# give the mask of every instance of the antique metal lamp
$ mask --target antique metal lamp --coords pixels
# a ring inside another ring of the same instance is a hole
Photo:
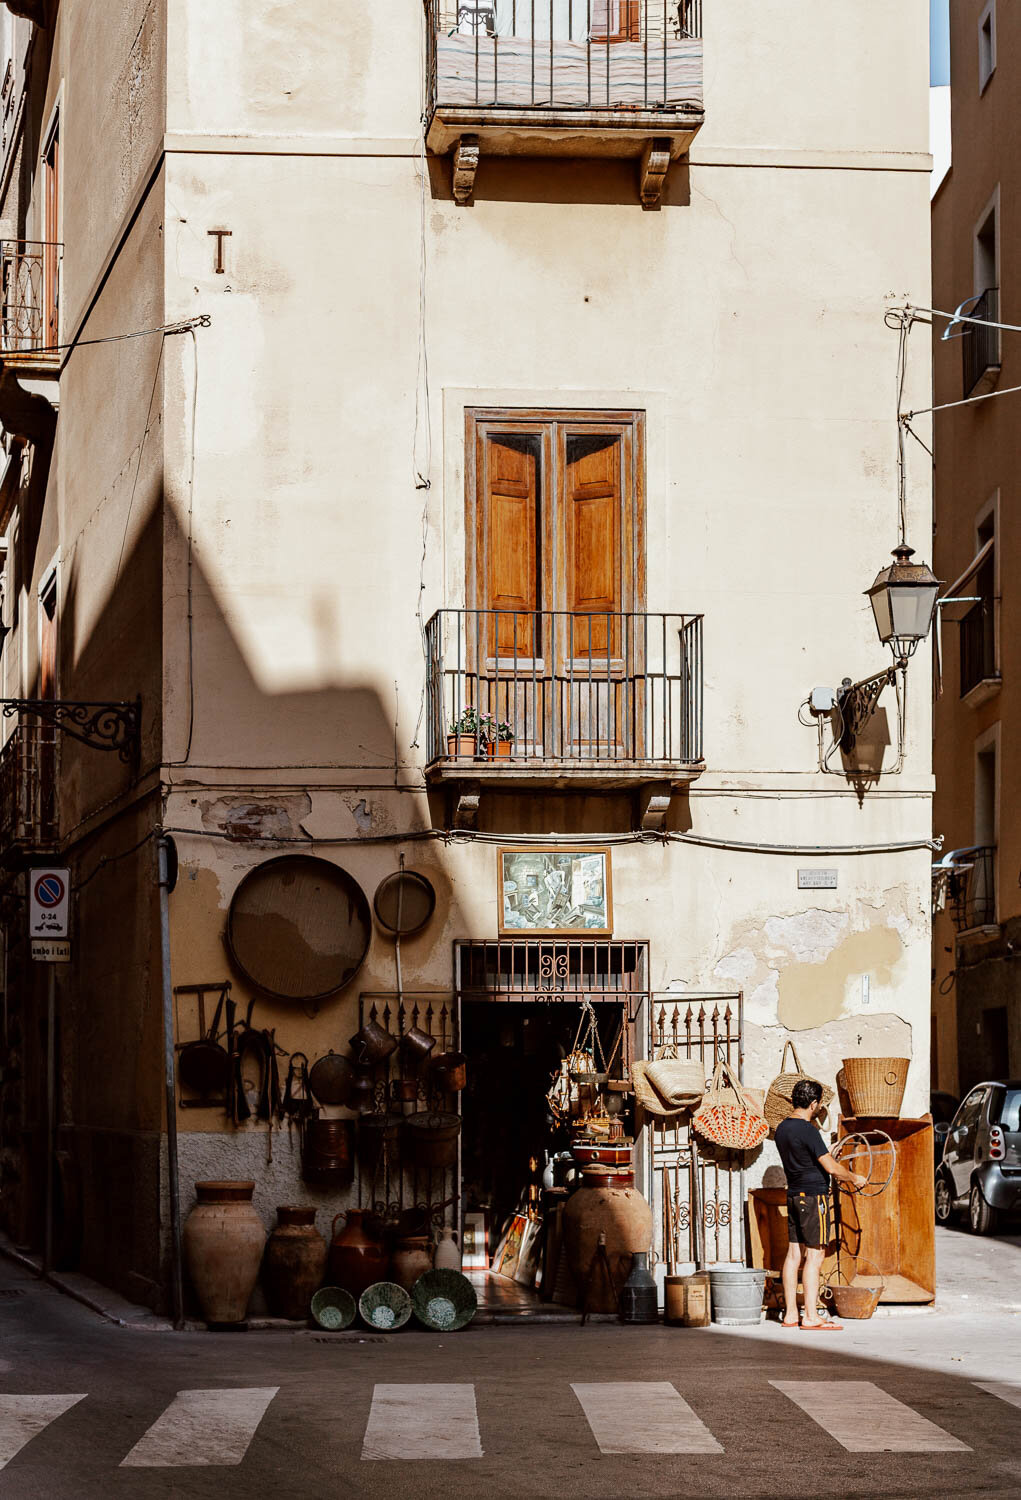
[[[894,665],[868,679],[855,683],[845,677],[835,699],[843,720],[840,747],[847,754],[853,750],[858,736],[874,713],[884,688],[895,683],[898,670],[906,674],[907,664],[920,642],[929,634],[936,609],[941,585],[927,564],[911,562],[915,551],[902,542],[893,551],[894,562],[881,570],[868,593],[881,643],[890,646]]]

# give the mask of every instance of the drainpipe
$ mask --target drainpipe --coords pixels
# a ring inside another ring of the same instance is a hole
[[[171,1240],[171,1289],[174,1329],[181,1330],[184,1326],[182,1265],[182,1235],[180,1205],[176,1109],[173,1004],[170,947],[169,896],[177,877],[177,851],[172,839],[162,835],[157,841],[160,912],[165,1079],[165,1096]]]
[[[56,1100],[55,1037],[56,1011],[56,988],[55,965],[51,962],[47,964],[46,1105],[45,1144],[46,1152],[44,1238],[42,1271],[44,1275],[53,1269],[54,1192],[54,1171]]]

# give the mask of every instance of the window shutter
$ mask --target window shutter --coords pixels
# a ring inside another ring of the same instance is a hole
[[[574,621],[572,655],[612,656],[619,650],[619,621],[606,616],[619,614],[621,607],[621,441],[618,436],[566,437],[565,505],[567,609],[583,617]]]
[[[538,493],[538,441],[535,437],[489,436],[486,442],[486,470],[488,525],[488,608],[516,612],[491,623],[489,634],[491,654],[528,657],[534,654],[535,626],[534,611],[540,607],[537,564],[539,540]]]

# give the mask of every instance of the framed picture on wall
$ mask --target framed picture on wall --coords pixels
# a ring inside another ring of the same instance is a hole
[[[609,937],[612,933],[611,857],[609,848],[582,847],[553,850],[509,848],[498,850],[499,933],[527,932],[547,936],[575,933]]]

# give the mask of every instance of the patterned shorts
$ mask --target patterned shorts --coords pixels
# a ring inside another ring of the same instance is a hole
[[[790,1191],[787,1196],[789,1242],[817,1249],[823,1248],[831,1238],[831,1202],[828,1194],[817,1195]]]

